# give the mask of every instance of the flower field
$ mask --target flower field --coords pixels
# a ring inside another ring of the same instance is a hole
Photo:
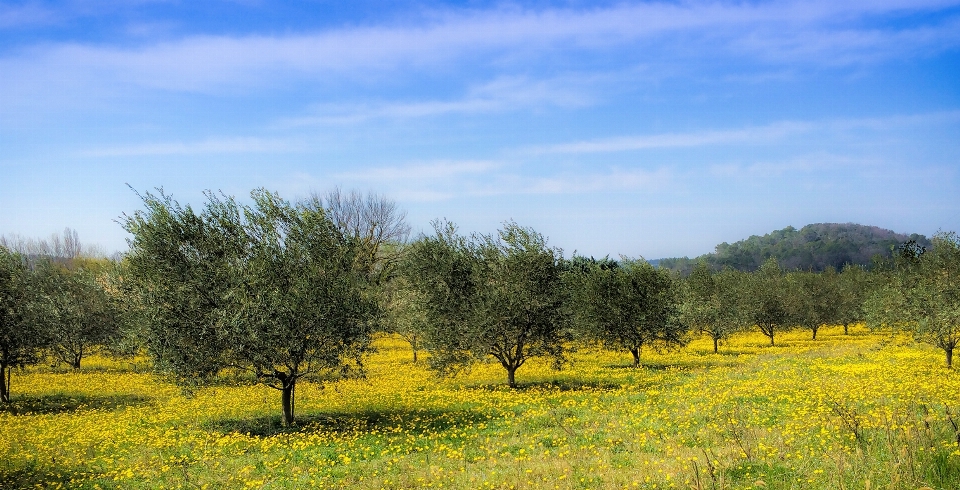
[[[391,337],[378,339],[365,379],[298,385],[296,404],[298,424],[292,428],[281,427],[278,391],[231,381],[187,393],[150,375],[144,364],[92,358],[78,374],[55,368],[30,368],[13,374],[13,403],[0,408],[0,488],[673,488],[692,489],[776,488],[789,489],[960,488],[960,374],[943,366],[942,352],[900,336],[839,327],[822,329],[816,342],[804,331],[782,333],[773,348],[761,334],[738,334],[715,355],[707,338],[674,352],[643,352],[643,367],[631,369],[629,355],[580,348],[564,371],[554,371],[546,364],[525,364],[517,373],[520,389],[507,389],[502,367],[487,363],[452,378],[439,379],[412,359],[406,343]]]

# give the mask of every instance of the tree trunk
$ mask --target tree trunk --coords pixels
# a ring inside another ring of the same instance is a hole
[[[844,329],[844,335],[849,335],[848,326],[850,326],[846,323],[843,325]]]
[[[417,349],[414,348],[413,351],[413,362],[416,363],[417,363],[418,359],[418,353]]]
[[[631,349],[630,350],[630,351],[633,357],[633,367],[637,369],[640,365],[640,360],[641,348],[639,347],[635,347]]]
[[[0,363],[0,402],[6,403],[10,403],[10,367],[5,363]]]
[[[812,328],[812,340],[816,340],[817,338],[817,336],[818,328]]]
[[[757,324],[762,333],[770,339],[770,345],[773,346],[774,344],[775,327],[772,325],[765,326]]]
[[[77,353],[79,354],[74,354],[72,362],[70,363],[73,369],[75,370],[79,370],[81,366],[82,353]]]
[[[292,376],[291,377],[282,381],[282,401],[283,423],[284,426],[292,426],[295,420],[294,416],[295,390],[296,378]]]
[[[516,367],[507,367],[507,371],[508,383],[509,387],[514,388],[516,388],[516,382],[515,377]]]
[[[952,368],[953,347],[943,349],[945,350],[946,360],[946,364],[948,368]]]
[[[761,329],[765,335],[770,339],[770,344],[771,346],[775,345],[774,343],[774,339],[775,331],[774,327],[772,325],[766,330]]]
[[[714,337],[713,340],[713,351],[716,355],[718,352],[718,338]]]

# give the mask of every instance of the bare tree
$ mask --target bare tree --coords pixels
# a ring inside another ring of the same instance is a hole
[[[410,227],[406,222],[406,212],[400,209],[396,202],[376,193],[363,194],[357,191],[344,192],[338,187],[324,194],[313,193],[305,203],[308,208],[317,209],[322,208],[332,222],[346,235],[360,239],[366,251],[358,266],[378,281],[386,279],[393,270],[399,259],[403,247],[407,242],[410,232]]]
[[[106,255],[100,247],[93,245],[83,245],[80,240],[77,231],[67,227],[61,234],[53,233],[46,239],[39,239],[29,238],[16,234],[5,235],[0,238],[0,245],[23,256],[32,264],[37,258],[43,258],[62,263],[68,263],[82,257],[104,258]]]

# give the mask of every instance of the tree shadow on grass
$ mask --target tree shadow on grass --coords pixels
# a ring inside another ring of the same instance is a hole
[[[505,383],[495,383],[479,384],[467,386],[468,389],[472,389],[496,392],[529,391],[550,391],[565,392],[588,391],[612,391],[621,389],[621,385],[616,383],[606,382],[591,380],[567,379],[556,379],[552,380],[525,382],[518,382],[516,387],[512,388]]]
[[[14,415],[30,415],[55,414],[88,410],[114,410],[130,406],[141,406],[153,401],[153,398],[139,395],[116,395],[106,396],[75,394],[70,395],[62,394],[37,397],[33,396],[14,396],[10,403],[0,404],[0,413],[8,413]]]
[[[687,361],[673,362],[642,360],[639,367],[635,367],[632,362],[620,364],[607,364],[602,367],[606,369],[625,370],[634,370],[641,371],[645,369],[657,371],[673,370],[680,371],[688,371],[698,369],[713,367],[727,366],[731,365],[731,361],[722,358],[714,359],[709,359],[705,356],[701,356],[705,358],[694,361]]]
[[[416,435],[442,432],[455,427],[465,427],[489,421],[491,417],[486,414],[470,410],[408,409],[389,409],[391,410],[344,412],[321,411],[298,415],[295,425],[283,426],[280,415],[240,419],[222,419],[206,423],[205,428],[226,434],[235,433],[245,434],[256,437],[267,437],[283,434],[319,432],[336,433],[386,433],[399,432]]]
[[[74,470],[68,470],[55,464],[43,465],[31,463],[26,466],[11,468],[5,464],[0,465],[0,488],[7,490],[13,490],[47,488],[77,488],[77,482],[91,477],[95,478],[100,475]],[[99,479],[97,488],[107,489],[116,488],[109,479]]]

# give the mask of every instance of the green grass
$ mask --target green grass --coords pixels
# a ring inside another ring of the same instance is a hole
[[[184,395],[180,389],[120,363],[94,359],[78,373],[41,367],[14,374],[14,402],[0,410],[0,488],[574,488],[793,489],[960,488],[960,436],[953,424],[960,422],[960,374],[942,367],[941,353],[904,338],[858,330],[846,337],[840,328],[829,328],[812,342],[805,331],[779,334],[777,348],[766,347],[758,334],[735,336],[716,356],[705,338],[676,353],[644,353],[641,369],[629,369],[629,355],[580,348],[571,367],[556,373],[545,363],[531,363],[518,371],[519,389],[506,388],[502,369],[494,363],[480,365],[459,377],[439,379],[409,359],[409,350],[397,339],[381,339],[365,380],[347,380],[322,386],[310,383],[298,385],[296,426],[283,427],[279,415],[279,393],[266,387],[225,382]]]

